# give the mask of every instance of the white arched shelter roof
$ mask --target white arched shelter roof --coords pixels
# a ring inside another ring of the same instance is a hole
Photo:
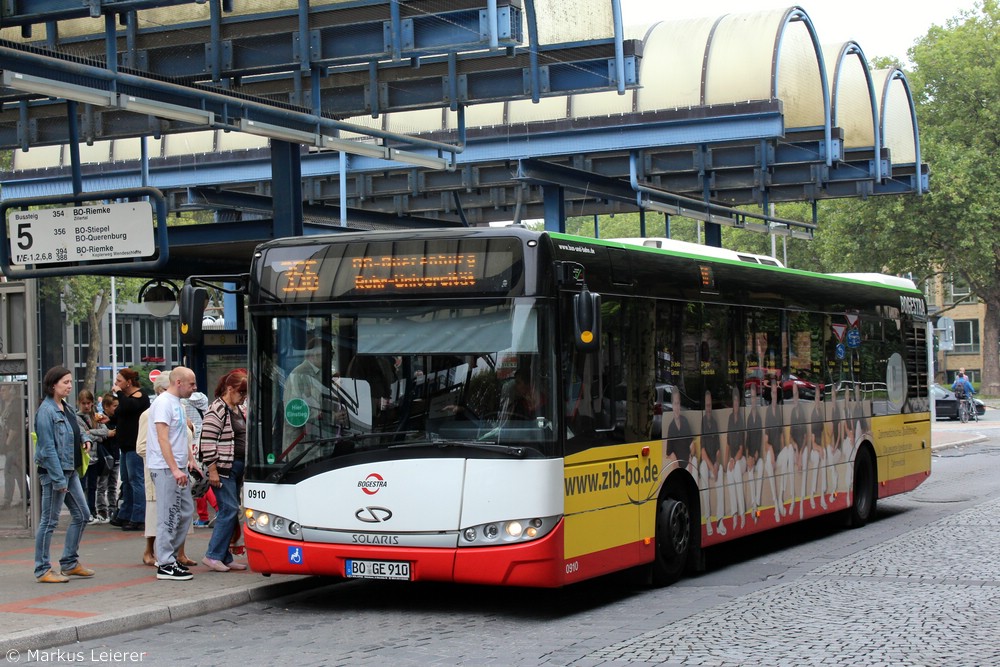
[[[893,164],[919,164],[920,156],[919,136],[916,122],[915,107],[909,85],[904,73],[896,67],[873,71],[873,77],[879,104],[879,122],[884,147],[888,148]]]
[[[860,46],[853,41],[841,44],[824,46],[824,56],[831,88],[831,115],[833,125],[844,129],[845,148],[849,149],[874,147],[879,145],[877,105],[871,72]]]
[[[794,6],[785,9],[660,22],[643,30],[628,29],[630,35],[644,34],[639,79],[642,87],[622,95],[612,92],[581,94],[568,97],[551,97],[536,103],[525,100],[474,106],[466,110],[467,127],[488,127],[590,118],[741,103],[763,100],[781,100],[786,129],[830,129],[830,93],[823,53],[813,23],[802,9]],[[383,128],[404,133],[420,126],[428,131],[457,128],[458,122],[455,112],[446,111],[439,126],[434,115],[426,115],[416,124],[410,112],[392,114],[384,119]]]
[[[830,148],[832,128],[839,128],[844,152],[871,150],[876,157],[889,148],[892,166],[921,164],[914,105],[906,78],[898,68],[872,74],[859,45],[851,42],[821,47],[817,28],[799,6],[782,9],[661,22],[643,28],[626,28],[626,37],[642,39],[639,87],[622,95],[614,91],[530,99],[472,105],[464,109],[465,126],[490,139],[490,157],[518,158],[502,142],[507,135],[538,137],[620,125],[641,129],[649,119],[673,123],[747,113],[748,103],[765,103],[780,110],[780,119],[785,140],[798,131],[821,132]],[[434,108],[346,119],[362,127],[379,128],[400,134],[454,136],[460,124],[457,111]],[[543,28],[537,38],[539,45],[557,39],[583,39],[587,35],[567,34],[563,25],[569,5],[556,0],[534,0],[532,5]],[[609,13],[607,0],[586,0],[587,11],[605,30]],[[564,141],[552,148],[556,154],[579,153],[585,141],[581,132],[579,141]],[[112,158],[134,154],[134,147],[101,147],[92,158],[108,153]],[[191,141],[163,141],[165,155],[181,153]],[[216,137],[215,151],[252,146],[230,146],[233,137]],[[681,135],[671,145],[698,142],[697,131]],[[17,151],[14,159],[30,161],[35,156]],[[876,180],[885,177],[876,158]],[[828,150],[826,161],[843,158]]]

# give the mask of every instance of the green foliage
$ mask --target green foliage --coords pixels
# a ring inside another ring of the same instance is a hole
[[[974,295],[986,303],[983,342],[983,383],[991,393],[1000,393],[1000,365],[997,358],[1000,316],[1000,199],[994,184],[1000,180],[1000,7],[997,0],[985,0],[970,11],[963,12],[942,26],[933,26],[909,51],[914,68],[907,76],[915,102],[923,161],[930,165],[931,192],[923,196],[882,197],[825,203],[815,250],[828,270],[910,273],[919,281],[939,271],[958,275],[968,283]]]
[[[77,323],[88,321],[91,315],[100,310],[102,317],[111,303],[111,277],[78,275],[55,278],[47,278],[39,280],[39,289],[44,297],[56,297],[61,298],[68,322]],[[116,278],[116,301],[120,310],[125,304],[137,302],[139,289],[146,281],[142,279],[126,278]]]

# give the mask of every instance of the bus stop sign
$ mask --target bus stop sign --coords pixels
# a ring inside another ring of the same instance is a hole
[[[24,265],[31,264],[38,265],[82,261],[110,260],[134,257],[149,257],[155,254],[152,206],[147,200],[123,203],[100,203],[61,208],[43,208],[27,211],[9,210],[7,220],[12,264]]]

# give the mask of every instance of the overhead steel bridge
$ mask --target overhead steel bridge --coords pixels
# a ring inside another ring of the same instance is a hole
[[[327,0],[0,0],[0,147],[14,151],[9,167],[0,176],[0,198],[17,200],[154,187],[164,194],[168,211],[213,210],[212,224],[169,227],[167,275],[244,270],[253,245],[269,238],[337,230],[482,224],[542,218],[549,229],[561,230],[567,216],[633,211],[683,215],[707,221],[708,241],[718,243],[718,224],[764,228],[770,203],[926,192],[928,184],[912,97],[902,70],[871,70],[858,43],[823,44],[821,30],[800,7],[635,26],[645,18],[622,16],[618,0],[383,0],[334,2]],[[815,219],[785,225],[785,232],[809,234],[820,223]]]

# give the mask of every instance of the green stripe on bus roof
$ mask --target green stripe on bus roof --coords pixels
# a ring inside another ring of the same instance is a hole
[[[910,288],[890,285],[847,277],[784,267],[773,266],[748,262],[736,259],[724,258],[706,254],[702,255],[669,249],[635,245],[602,239],[590,238],[555,232],[545,232],[555,239],[586,243],[612,248],[649,252],[732,265],[779,272],[806,277],[820,278],[826,280],[870,286],[892,290],[898,292],[907,292],[923,296],[923,292],[917,288]]]

